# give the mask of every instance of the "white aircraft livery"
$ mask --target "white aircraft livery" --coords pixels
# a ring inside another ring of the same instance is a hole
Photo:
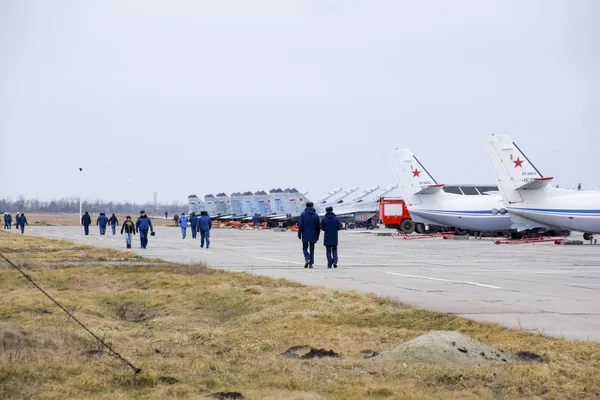
[[[600,233],[600,192],[578,191],[555,188],[549,185],[553,178],[543,176],[524,154],[508,135],[490,135],[478,138],[491,165],[506,207],[515,223],[523,227],[548,227],[553,226],[565,229],[581,231],[587,233]]]
[[[420,224],[448,226],[476,231],[485,231],[502,232],[511,230],[512,221],[504,207],[501,196],[494,194],[490,194],[475,196],[467,196],[443,192],[443,184],[438,184],[431,176],[409,149],[396,150],[392,160],[393,170],[398,182],[400,190],[414,222]],[[403,231],[410,231],[410,226],[400,226]],[[417,233],[421,230],[417,224]]]

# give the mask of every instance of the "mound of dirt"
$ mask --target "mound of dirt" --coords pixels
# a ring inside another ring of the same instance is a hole
[[[447,366],[470,366],[511,363],[523,361],[511,355],[505,354],[503,350],[490,347],[470,337],[454,331],[433,331],[402,344],[390,351],[383,351],[372,360],[381,361],[395,361],[409,363],[420,363],[435,364]]]

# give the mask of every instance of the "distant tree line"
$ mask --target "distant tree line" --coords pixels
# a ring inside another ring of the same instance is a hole
[[[57,200],[45,201],[37,199],[27,199],[23,196],[19,196],[17,200],[14,201],[9,198],[5,199],[0,199],[0,213],[10,212],[11,213],[23,212],[44,213],[79,213],[79,198],[75,197],[65,197]],[[155,208],[153,203],[111,202],[106,202],[100,199],[92,201],[84,201],[82,205],[82,211],[87,211],[91,213],[107,212],[124,214],[129,213],[136,214],[142,209],[150,213],[164,213],[166,209],[171,214],[183,212],[187,212],[187,204],[181,206],[177,200],[170,204],[159,203]]]

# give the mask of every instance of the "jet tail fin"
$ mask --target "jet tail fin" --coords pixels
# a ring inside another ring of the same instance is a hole
[[[393,171],[398,182],[398,186],[403,194],[403,198],[408,205],[421,204],[420,194],[439,192],[441,190],[441,186],[437,189],[431,189],[439,186],[436,182],[409,149],[402,149],[395,152],[391,160]]]
[[[529,160],[508,135],[491,135],[480,137],[479,140],[494,172],[495,177],[504,200],[508,204],[524,202],[523,196],[521,191],[526,190],[537,190],[546,186],[550,182],[552,178],[545,178]]]

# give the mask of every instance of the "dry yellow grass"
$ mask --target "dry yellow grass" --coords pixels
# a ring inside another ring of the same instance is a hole
[[[138,376],[113,357],[97,354],[98,344],[12,269],[0,269],[0,398],[80,399],[177,398],[205,398],[208,394],[221,391],[239,391],[248,399],[533,399],[583,399],[600,397],[600,344],[564,341],[414,308],[368,294],[302,286],[291,281],[270,279],[245,273],[229,273],[198,266],[105,265],[91,259],[83,268],[48,269],[41,260],[28,273],[92,329],[143,370]],[[429,330],[456,330],[509,352],[527,350],[541,355],[549,363],[538,365],[513,365],[456,369],[427,365],[401,365],[362,359],[361,349],[386,350]],[[280,356],[288,347],[305,344],[334,350],[342,355],[336,359],[298,360]],[[30,248],[75,244],[31,237],[22,237]],[[13,248],[7,241],[12,234],[0,234],[0,249]],[[170,384],[165,377],[174,377],[178,381]]]

